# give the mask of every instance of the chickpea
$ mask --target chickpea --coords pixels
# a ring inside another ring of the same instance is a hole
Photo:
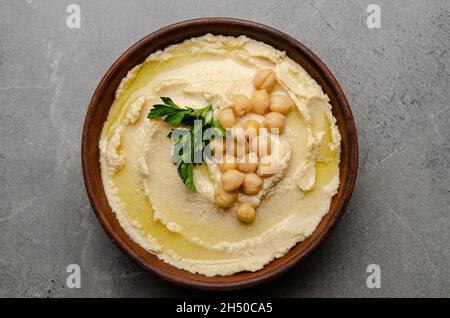
[[[274,72],[270,69],[263,69],[259,71],[258,71],[255,76],[253,80],[254,87],[257,89],[264,89],[270,92],[273,88],[276,80]]]
[[[243,189],[244,193],[250,195],[254,195],[260,192],[263,186],[263,181],[261,177],[254,173],[247,173],[244,178],[243,183]]]
[[[283,114],[276,112],[271,112],[265,115],[265,119],[263,123],[263,126],[268,129],[271,133],[275,133],[280,134],[284,131],[285,125],[285,117]]]
[[[251,111],[252,107],[250,101],[245,95],[241,94],[237,94],[232,97],[232,105],[234,112],[237,116],[243,116]]]
[[[249,153],[239,160],[237,164],[238,170],[245,173],[255,172],[257,170],[258,166],[258,159],[256,153]]]
[[[271,140],[269,136],[265,135],[260,135],[251,142],[251,150],[256,153],[261,157],[272,154],[271,153]]]
[[[246,202],[242,202],[239,206],[236,212],[236,215],[239,220],[246,223],[250,223],[254,221],[256,213],[255,208],[250,204]]]
[[[225,208],[230,207],[233,205],[237,198],[237,193],[233,192],[228,192],[224,190],[225,189],[218,187],[215,191],[215,201],[216,205],[222,208]]]
[[[278,112],[283,114],[286,115],[289,111],[293,103],[291,99],[285,95],[273,95],[271,96],[270,105],[270,110],[273,112]]]
[[[226,129],[227,128],[231,128],[235,125],[236,121],[236,118],[232,109],[230,108],[229,108],[222,110],[218,115],[218,121],[221,126]]]
[[[222,173],[223,173],[230,170],[235,170],[239,167],[238,166],[236,162],[225,162],[220,164],[220,169]]]
[[[270,156],[264,156],[264,157],[260,159],[258,166],[257,174],[260,176],[265,177],[271,176],[277,172],[279,167],[278,162],[273,159],[272,156],[268,155]]]
[[[245,175],[241,172],[237,170],[228,170],[223,174],[221,178],[223,189],[228,192],[233,191],[239,188],[242,184]]]
[[[238,166],[236,159],[233,157],[227,157],[226,159],[225,157],[225,162],[219,164],[220,169],[222,173],[223,173],[229,170],[235,170],[239,167]]]
[[[248,120],[243,126],[245,133],[248,136],[249,140],[254,140],[252,139],[259,135],[260,124],[258,121],[254,120]]]
[[[267,91],[265,90],[258,90],[253,93],[253,94],[251,98],[251,103],[253,112],[259,114],[263,115],[269,110],[270,106],[270,97]]]

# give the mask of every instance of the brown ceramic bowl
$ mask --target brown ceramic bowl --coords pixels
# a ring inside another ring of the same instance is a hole
[[[135,44],[119,57],[103,77],[93,95],[86,114],[83,131],[81,152],[84,180],[88,195],[94,211],[99,221],[114,243],[127,255],[144,268],[167,281],[188,287],[210,290],[233,290],[257,285],[273,279],[286,272],[301,262],[327,238],[342,216],[351,196],[356,179],[358,155],[357,134],[352,114],[344,93],[333,75],[321,60],[300,42],[286,34],[268,26],[244,20],[224,18],[206,18],[181,22],[161,29],[147,36]],[[331,100],[333,114],[336,118],[342,139],[342,146],[340,169],[340,186],[338,192],[334,197],[328,214],[324,216],[314,233],[291,249],[286,255],[273,261],[257,272],[243,272],[228,276],[207,277],[203,275],[190,273],[167,264],[132,241],[120,226],[108,203],[102,183],[99,160],[99,137],[120,80],[136,65],[142,63],[147,56],[153,52],[192,37],[200,36],[207,33],[236,36],[244,35],[264,42],[284,52],[300,65],[320,84]]]

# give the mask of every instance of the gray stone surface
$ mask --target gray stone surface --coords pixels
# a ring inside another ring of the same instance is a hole
[[[240,17],[264,23],[289,33],[310,47],[330,68],[344,88],[354,113],[359,133],[360,163],[357,185],[347,213],[329,240],[306,262],[285,276],[269,284],[234,294],[306,297],[321,296],[450,296],[449,182],[450,54],[450,3],[446,1],[376,1],[381,7],[382,29],[368,29],[366,25],[366,7],[371,1],[150,1],[20,1],[0,1],[0,296],[78,297],[83,296],[179,296],[203,294],[167,284],[142,270],[119,251],[106,236],[92,212],[85,191],[80,168],[80,141],[83,119],[91,95],[103,73],[122,52],[139,39],[153,31],[174,22],[197,17],[216,16]],[[65,267],[71,263],[81,264],[82,284],[81,289],[67,289]],[[74,2],[81,6],[81,29],[66,28],[66,6]],[[381,289],[368,289],[366,268],[372,262],[381,266]]]

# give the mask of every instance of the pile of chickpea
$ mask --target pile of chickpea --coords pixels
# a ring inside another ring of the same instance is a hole
[[[239,135],[239,131],[244,133],[243,138],[235,138],[233,147],[227,147],[227,143],[224,141],[214,147],[215,155],[219,152],[225,155],[225,160],[219,165],[222,172],[221,183],[215,190],[215,202],[219,207],[224,208],[233,206],[238,197],[237,191],[241,191],[248,195],[257,195],[263,187],[264,182],[263,178],[268,177],[276,173],[276,169],[266,169],[272,165],[270,134],[282,134],[285,127],[285,117],[294,103],[285,95],[279,94],[269,95],[277,81],[275,75],[271,69],[263,69],[257,72],[253,80],[253,84],[256,90],[249,100],[244,94],[233,95],[232,100],[232,106],[221,111],[218,115],[218,120],[222,127],[230,131],[234,138]],[[240,202],[235,214],[239,220],[246,223],[250,223],[254,221],[256,213],[255,206],[247,202]],[[236,125],[237,118],[252,113],[265,116],[261,126],[259,121],[251,119],[240,125]],[[260,133],[260,128],[265,128],[267,133]],[[244,155],[244,160],[236,160]]]

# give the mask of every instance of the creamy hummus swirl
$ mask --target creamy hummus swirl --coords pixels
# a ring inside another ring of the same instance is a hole
[[[311,235],[329,208],[331,200],[339,185],[340,136],[328,97],[306,71],[282,52],[266,44],[244,36],[232,37],[207,34],[153,53],[141,64],[132,69],[121,82],[116,92],[116,97],[103,128],[100,143],[100,158],[103,182],[108,201],[120,224],[132,239],[144,248],[166,262],[179,268],[209,276],[228,275],[242,271],[256,271],[274,259],[282,256],[298,242]],[[189,192],[180,179],[175,166],[171,161],[172,141],[166,137],[172,127],[160,120],[150,120],[145,118],[153,104],[160,103],[159,96],[169,96],[179,105],[197,108],[211,102],[216,112],[231,105],[231,97],[235,94],[251,95],[254,90],[252,79],[257,71],[267,67],[274,71],[278,83],[271,93],[287,94],[295,104],[295,108],[287,115],[285,132],[280,139],[281,169],[272,177],[265,179],[263,190],[256,196],[241,195],[240,200],[249,200],[258,206],[256,220],[251,224],[242,224],[235,218],[233,208],[225,210],[217,208],[212,199],[215,183],[220,177],[220,171],[212,161],[195,168],[194,176],[197,192]]]

